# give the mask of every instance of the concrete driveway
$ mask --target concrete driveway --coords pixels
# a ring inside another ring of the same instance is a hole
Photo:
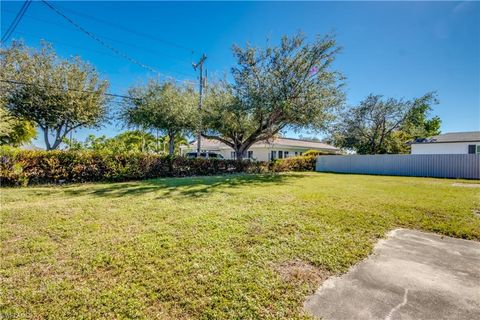
[[[398,229],[389,233],[388,238],[379,242],[371,256],[354,267],[344,275],[328,279],[305,303],[305,309],[315,316],[326,320],[341,319],[383,319],[387,320],[404,319],[469,319],[480,319],[480,243],[411,230]]]

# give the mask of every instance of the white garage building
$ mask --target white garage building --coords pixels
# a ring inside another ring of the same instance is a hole
[[[455,132],[442,134],[427,138],[418,139],[411,143],[411,154],[480,154],[480,131],[474,131],[472,132]]]

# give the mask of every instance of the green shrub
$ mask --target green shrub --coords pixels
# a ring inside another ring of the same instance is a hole
[[[113,154],[89,151],[30,151],[11,148],[0,148],[0,185],[5,186],[10,186],[52,183],[70,183],[104,181],[122,181],[164,177],[178,177],[200,175],[209,175],[244,172],[251,173],[265,172],[268,168],[267,163],[230,160],[204,159],[190,159],[178,156],[174,157],[140,153]]]
[[[327,155],[331,155],[332,153],[330,152],[322,151],[311,149],[303,153],[303,156],[312,156]]]
[[[120,181],[137,180],[164,177],[178,177],[225,174],[230,173],[258,173],[296,171],[313,171],[315,167],[315,156],[302,156],[267,162],[209,159],[191,159],[179,156],[173,157],[142,153],[123,153],[115,154],[91,151],[34,151],[12,148],[0,147],[0,186],[23,186],[37,184],[60,183],[74,183],[104,181]]]
[[[316,156],[301,156],[294,157],[283,159],[275,160],[274,162],[270,163],[269,170],[275,172],[298,171],[315,171]]]

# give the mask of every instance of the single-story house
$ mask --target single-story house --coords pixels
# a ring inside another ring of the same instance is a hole
[[[275,138],[270,141],[260,141],[253,144],[248,150],[246,154],[247,158],[259,161],[268,161],[274,159],[281,159],[301,155],[308,150],[316,150],[330,154],[340,154],[340,149],[326,143],[315,141],[290,138],[278,138]],[[221,155],[226,159],[235,159],[235,152],[231,147],[219,141],[210,139],[202,139],[200,144],[202,152],[213,152]],[[197,142],[195,141],[186,146],[181,146],[181,153],[184,155],[189,152],[195,152],[197,149]]]
[[[455,132],[442,134],[426,138],[417,139],[411,143],[411,154],[480,154],[480,131],[474,131],[472,132]]]

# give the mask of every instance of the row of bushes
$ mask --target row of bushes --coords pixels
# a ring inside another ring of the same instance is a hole
[[[283,159],[268,163],[268,171],[278,172],[297,171],[315,171],[316,156],[312,155],[308,156],[300,156]]]
[[[208,159],[190,159],[178,156],[173,157],[150,154],[111,154],[87,151],[29,151],[3,147],[0,151],[0,180],[1,186],[9,186],[54,183],[70,183],[104,181],[118,181],[137,180],[162,177],[178,177],[235,173],[257,173],[291,171],[308,171],[314,169],[315,157],[311,156],[291,158],[272,162],[260,162]]]

